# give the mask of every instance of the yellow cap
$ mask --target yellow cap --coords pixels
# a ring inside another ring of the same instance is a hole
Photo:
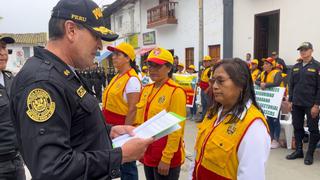
[[[263,61],[270,63],[274,68],[276,66],[276,62],[275,59],[274,59],[270,57],[269,57]]]
[[[163,48],[159,47],[156,47],[158,48],[153,49],[150,53],[147,59],[148,62],[154,62],[154,63],[162,65],[168,62],[168,63],[173,64],[173,62],[174,60],[172,55],[171,52]]]
[[[195,66],[193,65],[189,65],[189,67],[187,68],[195,70]]]
[[[184,64],[183,63],[179,63],[178,66],[184,67]]]
[[[115,52],[113,51],[118,51],[123,53],[127,55],[132,61],[135,59],[135,53],[134,49],[130,44],[123,42],[121,43],[115,47],[111,46],[109,46],[106,48],[110,51]]]
[[[142,69],[143,70],[147,70],[149,68],[147,66],[143,66]]]
[[[209,56],[204,56],[203,61],[211,61],[213,59]]]
[[[257,64],[258,65],[259,63],[258,59],[253,59],[251,62],[251,64]]]

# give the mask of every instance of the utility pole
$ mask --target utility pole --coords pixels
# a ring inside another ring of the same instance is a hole
[[[204,48],[204,29],[203,20],[204,22],[203,17],[204,17],[203,12],[203,0],[199,0],[199,62],[198,66],[200,70],[200,62],[202,61],[204,54],[203,50]]]

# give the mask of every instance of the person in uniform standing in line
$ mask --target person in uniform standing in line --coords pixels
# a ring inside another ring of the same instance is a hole
[[[265,180],[265,174],[266,164],[269,155],[271,142],[267,122],[261,110],[256,101],[254,89],[250,71],[246,63],[240,59],[229,59],[220,61],[215,65],[213,76],[210,80],[214,97],[215,104],[211,106],[204,120],[199,126],[198,134],[196,139],[195,148],[195,164],[193,172],[193,180]]]
[[[259,77],[261,72],[258,67],[259,61],[257,59],[253,59],[251,62],[251,67],[250,71],[251,69],[251,74],[253,82],[255,82],[258,78]]]
[[[256,80],[255,84],[259,86],[263,91],[267,88],[278,87],[280,87],[282,80],[281,72],[276,69],[276,60],[270,57],[266,59],[265,59],[263,67],[264,71],[260,74],[259,78]],[[271,137],[272,141],[271,148],[279,148],[280,146],[279,141],[281,129],[279,117],[275,118],[276,117],[267,116],[267,119],[270,130]]]
[[[288,71],[285,61],[281,58],[279,56],[275,50],[273,53],[272,51],[272,56],[271,57],[276,60],[276,63],[282,65],[283,69],[283,73],[285,74],[289,73],[286,71]]]
[[[33,179],[38,180],[109,180],[119,176],[121,164],[138,159],[143,155],[148,145],[153,142],[153,139],[146,139],[134,138],[118,148],[113,148],[111,139],[123,134],[132,134],[133,126],[111,126],[106,124],[96,99],[75,71],[75,68],[82,69],[93,65],[93,60],[97,50],[103,49],[101,40],[114,41],[118,36],[105,27],[102,11],[97,4],[90,0],[60,0],[53,9],[49,23],[49,40],[45,48],[35,47],[34,56],[27,60],[24,66],[14,79],[11,90],[10,110],[16,131],[20,151]]]
[[[112,58],[114,67],[118,70],[118,73],[111,81],[104,93],[102,106],[104,115],[107,123],[114,125],[134,125],[136,114],[136,105],[139,101],[141,89],[141,83],[138,76],[136,69],[135,60],[135,53],[134,48],[129,44],[124,42],[115,47],[109,46],[107,47],[109,51],[113,52]],[[136,163],[136,161],[132,161],[124,164],[121,167],[121,180],[138,180],[138,173]]]
[[[7,44],[11,44],[15,42],[14,38],[8,37],[3,37],[2,38],[0,34],[0,179],[11,180],[24,180],[26,179],[23,165],[23,161],[18,151],[16,135],[15,130],[13,126],[11,117],[9,109],[10,107],[9,101],[10,97],[10,93],[11,85],[13,80],[13,76],[11,72],[5,70],[8,60],[8,50],[6,47]]]
[[[205,56],[203,59],[203,65],[205,69],[202,72],[200,78],[199,86],[201,89],[201,99],[202,113],[201,118],[196,122],[202,122],[202,121],[204,118],[207,111],[207,108],[209,104],[209,98],[207,93],[209,85],[209,81],[211,74],[211,70],[212,58],[209,56]]]
[[[285,158],[291,160],[304,157],[303,148],[304,126],[304,120],[306,114],[307,120],[308,131],[310,132],[309,143],[308,149],[304,161],[304,165],[309,165],[313,164],[313,156],[318,142],[320,138],[319,129],[319,116],[320,94],[320,63],[312,57],[313,49],[313,45],[309,42],[304,42],[297,49],[300,53],[301,59],[298,63],[293,66],[291,72],[291,76],[289,86],[289,108],[292,112],[292,116],[296,146],[296,150]]]
[[[154,83],[148,85],[143,89],[139,103],[137,105],[137,110],[136,123],[141,124],[154,116],[164,110],[168,112],[173,112],[183,117],[186,117],[186,93],[180,86],[171,79],[173,71],[173,58],[171,53],[166,49],[158,47],[151,51],[147,59],[150,76]],[[147,180],[178,180],[179,178],[181,166],[184,162],[185,157],[184,144],[183,138],[184,134],[185,121],[180,123],[181,129],[178,130],[169,135],[163,137],[156,141],[148,147],[142,160],[144,167],[145,175]]]

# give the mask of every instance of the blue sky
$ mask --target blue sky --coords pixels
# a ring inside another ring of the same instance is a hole
[[[43,32],[47,32],[47,27],[48,21],[50,17],[51,11],[52,9],[59,0],[1,0],[0,7],[0,17],[3,17],[0,21],[0,33],[28,33]],[[100,7],[105,4],[110,4],[116,0],[94,0]]]

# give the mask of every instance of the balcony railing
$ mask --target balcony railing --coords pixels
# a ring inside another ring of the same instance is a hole
[[[148,21],[147,28],[151,28],[162,25],[169,24],[177,24],[177,20],[175,16],[175,7],[177,4],[177,2],[166,2],[159,4],[159,5],[148,10],[147,9]]]

